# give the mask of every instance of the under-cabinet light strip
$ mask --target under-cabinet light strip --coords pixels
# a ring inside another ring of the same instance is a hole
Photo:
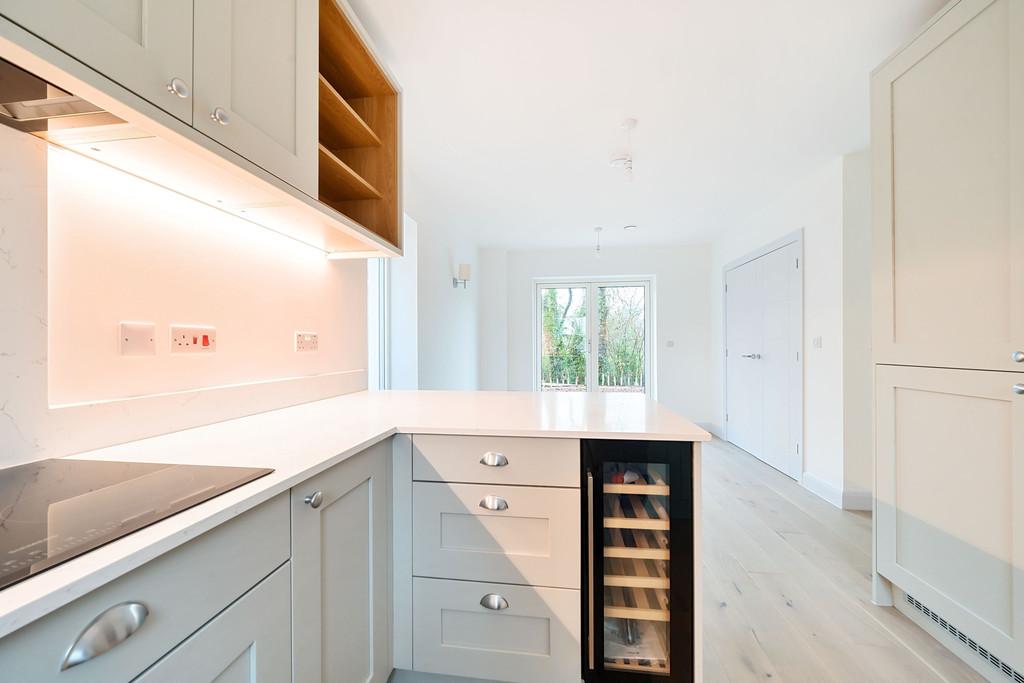
[[[131,172],[102,160],[46,139],[46,144],[54,149],[74,154],[105,166],[116,171],[182,197],[206,207],[214,209],[224,214],[243,221],[317,251],[331,260],[337,260],[343,258],[366,258],[369,253],[380,257],[382,253],[365,251],[355,252],[332,252],[298,238],[265,225],[245,216],[230,211],[221,206],[204,201],[173,188],[168,187],[143,176]],[[359,254],[360,256],[347,256],[347,254]]]

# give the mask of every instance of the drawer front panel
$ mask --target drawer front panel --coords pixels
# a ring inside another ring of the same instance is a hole
[[[414,668],[418,671],[525,683],[580,681],[580,592],[576,590],[416,578],[413,585],[414,599]],[[496,609],[490,609],[480,604],[488,595]]]
[[[436,481],[568,487],[579,487],[580,455],[580,442],[576,439],[556,439],[477,436],[414,435],[413,440],[413,479],[420,481]]]
[[[416,482],[413,486],[413,573],[418,576],[575,588],[580,587],[580,492],[575,489]]]
[[[133,683],[243,683],[277,683],[291,679],[291,593],[290,568],[286,563],[139,677]]]
[[[5,680],[63,683],[128,680],[136,676],[290,558],[288,494],[283,494],[218,527],[0,640],[0,670]],[[61,672],[61,665],[70,646],[96,617],[121,603],[143,603],[149,614],[135,634],[101,655]]]

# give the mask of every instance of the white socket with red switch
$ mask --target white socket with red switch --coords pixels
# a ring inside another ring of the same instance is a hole
[[[171,353],[211,353],[216,351],[216,327],[201,325],[183,325],[173,324],[170,328]]]

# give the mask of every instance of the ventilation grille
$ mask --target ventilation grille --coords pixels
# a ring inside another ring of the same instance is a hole
[[[905,594],[906,602],[962,643],[982,659],[994,667],[1014,683],[1024,683],[1024,673],[1015,670],[979,644],[973,639],[940,616],[918,600],[909,594]]]

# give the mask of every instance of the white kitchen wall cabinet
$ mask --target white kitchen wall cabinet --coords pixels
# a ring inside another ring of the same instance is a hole
[[[1024,673],[1024,430],[1024,395],[1014,393],[1015,384],[1024,389],[1024,373],[878,365],[877,373],[877,508],[877,569],[897,585],[1009,665]]]
[[[877,601],[887,603],[891,584],[894,604],[991,680],[1024,680],[1024,190],[1024,0],[961,0],[949,5],[906,47],[881,66],[872,76],[875,418],[875,560]]]
[[[292,490],[293,655],[295,683],[330,681],[385,683],[391,673],[390,620],[390,518],[391,502],[389,478],[391,443],[386,440],[310,479]]]
[[[193,118],[193,105],[191,96],[193,68],[193,0],[6,0],[0,7],[0,14],[52,44],[81,62],[104,74],[144,99],[191,125]],[[207,3],[197,3],[201,8]]]
[[[316,0],[253,0],[243,3],[232,0],[204,0],[195,4],[195,125],[197,129],[311,196],[317,194],[318,88],[318,5]]]
[[[1018,0],[961,0],[942,15],[910,45],[881,67],[873,76],[873,181],[876,267],[874,354],[878,363],[1024,371],[1024,339],[1024,31],[1024,4]]]
[[[275,683],[289,680],[291,673],[290,640],[290,572],[287,564],[277,570],[136,679],[135,683]]]

